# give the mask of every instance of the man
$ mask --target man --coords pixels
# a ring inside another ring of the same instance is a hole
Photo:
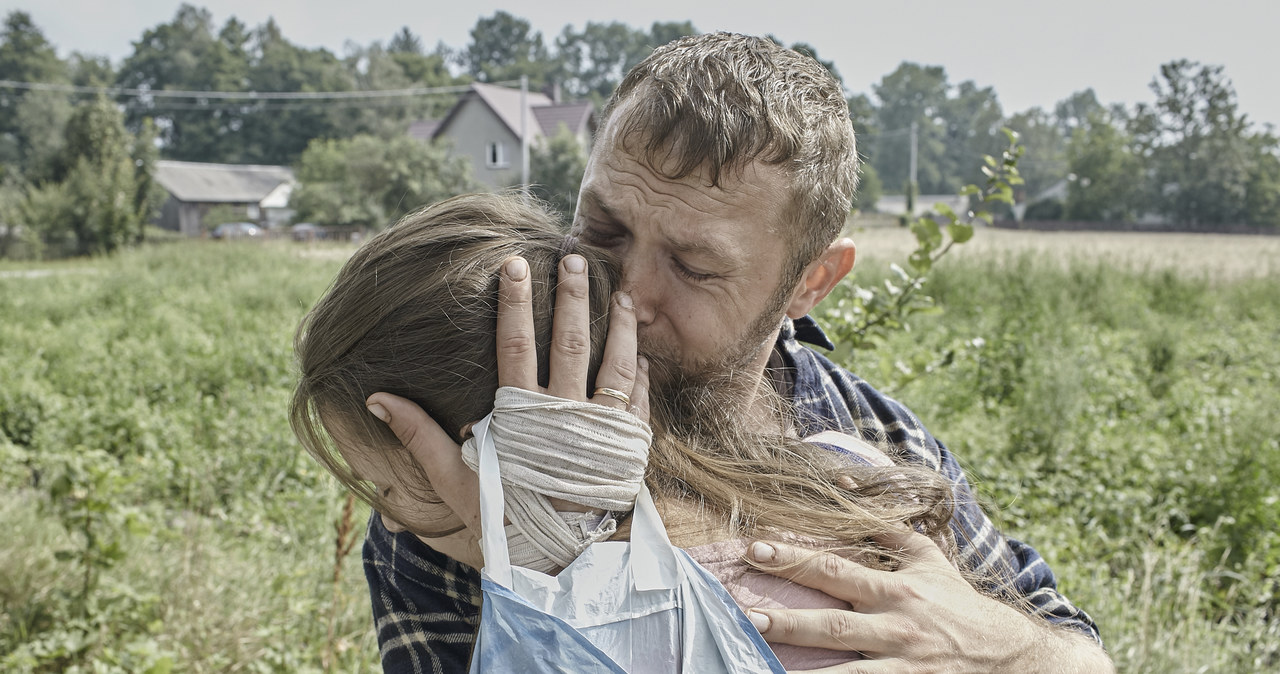
[[[798,342],[832,347],[807,314],[851,270],[857,253],[852,240],[838,239],[856,182],[857,156],[846,103],[838,83],[815,61],[760,38],[715,34],[686,38],[659,49],[630,72],[608,103],[582,186],[573,232],[589,243],[615,250],[623,263],[623,287],[633,300],[641,351],[653,362],[654,392],[728,378],[749,386],[765,377],[795,405],[800,436],[831,428],[858,433],[897,460],[933,468],[954,482],[958,506],[952,526],[961,547],[960,565],[999,577],[1002,592],[1019,598],[1036,620],[975,591],[926,538],[908,532],[881,543],[902,549],[907,559],[894,572],[874,571],[833,555],[813,557],[781,543],[756,542],[750,552],[763,565],[789,566],[789,577],[851,604],[854,610],[752,610],[751,619],[770,642],[862,652],[870,661],[848,664],[846,671],[1110,671],[1093,621],[1056,591],[1053,574],[1033,549],[1001,535],[976,505],[958,463],[909,411]],[[389,534],[374,517],[364,551],[384,665],[390,671],[448,671],[465,663],[466,646],[474,627],[475,571],[403,535]],[[435,480],[468,480],[433,462],[457,447],[429,447],[426,416],[412,404],[383,397],[378,410]]]

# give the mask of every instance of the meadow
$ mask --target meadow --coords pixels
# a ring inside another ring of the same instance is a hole
[[[377,671],[377,657],[358,552],[367,509],[346,510],[343,492],[302,452],[290,433],[285,414],[294,376],[291,342],[294,328],[351,250],[345,247],[190,242],[125,251],[113,257],[42,264],[0,263],[0,516],[10,529],[0,549],[0,671],[169,672]],[[1121,672],[1251,672],[1280,668],[1280,350],[1280,238],[1237,237],[1109,239],[1107,235],[983,232],[936,268],[928,291],[944,311],[919,318],[873,351],[836,350],[835,357],[910,406],[967,465],[985,502],[1008,534],[1033,542],[1058,572],[1062,589],[1095,617]],[[891,228],[857,232],[862,257],[854,283],[879,283],[910,235]]]

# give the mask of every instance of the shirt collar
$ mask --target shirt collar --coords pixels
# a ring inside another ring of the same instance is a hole
[[[834,350],[835,346],[811,316],[807,314],[797,319],[785,319],[778,337],[779,346],[794,340],[818,346],[827,350]]]

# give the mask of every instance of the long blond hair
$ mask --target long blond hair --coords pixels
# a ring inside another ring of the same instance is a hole
[[[291,409],[291,425],[305,448],[355,494],[394,519],[404,522],[367,482],[356,478],[344,457],[352,452],[381,452],[420,488],[416,496],[440,526],[414,532],[435,537],[458,531],[462,525],[435,496],[428,479],[386,427],[368,414],[363,403],[373,392],[386,391],[414,400],[457,440],[460,427],[489,413],[497,383],[494,336],[498,268],[512,254],[530,261],[541,378],[545,380],[557,262],[568,251],[586,256],[591,280],[592,351],[598,361],[604,341],[609,297],[618,280],[618,266],[605,252],[567,242],[554,220],[541,209],[498,194],[456,197],[411,214],[368,242],[346,263],[329,290],[302,322],[295,340],[300,376]],[[851,464],[828,450],[809,445],[790,435],[786,402],[763,386],[754,394],[767,396],[774,412],[772,430],[762,432],[733,418],[738,406],[725,404],[733,386],[709,382],[654,401],[655,438],[647,479],[658,499],[689,501],[737,535],[794,534],[832,548],[869,548],[868,538],[907,523],[945,543],[951,511],[951,485],[931,471],[906,467],[878,468]],[[674,423],[692,412],[698,423]]]

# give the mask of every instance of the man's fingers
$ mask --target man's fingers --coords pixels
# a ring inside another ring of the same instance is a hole
[[[610,324],[602,360],[596,379],[596,391],[604,389],[619,393],[629,398],[629,402],[617,396],[593,394],[590,401],[619,409],[626,409],[636,404],[637,354],[636,319],[630,296],[622,291],[614,294],[610,312]]]
[[[858,660],[820,669],[810,670],[791,670],[791,674],[897,674],[904,672],[913,671],[912,667],[919,667],[907,660],[893,658],[865,660]]]
[[[366,405],[373,414],[385,422],[427,475],[432,487],[443,501],[458,515],[466,526],[476,532],[480,532],[478,476],[462,461],[460,448],[440,426],[416,404],[406,399],[386,393],[376,393],[367,398]]]
[[[889,573],[868,568],[832,553],[816,551],[773,542],[754,542],[748,548],[748,555],[763,567],[763,571],[820,591],[834,598],[848,602],[855,610],[874,612],[885,592],[885,584],[893,581]]]
[[[499,282],[499,301],[496,334],[499,386],[512,386],[529,390],[537,390],[537,359],[532,302],[532,291],[528,264],[523,258],[512,257],[503,264]]]
[[[940,564],[949,567],[953,566],[935,541],[905,526],[899,532],[875,536],[873,540],[886,550],[899,552],[903,557],[903,567],[912,566],[922,562]]]
[[[637,373],[631,396],[631,412],[642,421],[648,423],[650,415],[649,390],[649,367],[647,359],[641,356],[637,360]]]
[[[587,400],[586,381],[591,356],[589,286],[585,257],[571,253],[560,260],[553,321],[553,330],[549,364],[550,372],[547,392],[553,396],[580,401]]]
[[[884,616],[866,615],[843,609],[758,609],[752,608],[747,616],[768,642],[874,655],[892,645],[884,627],[890,622]]]

